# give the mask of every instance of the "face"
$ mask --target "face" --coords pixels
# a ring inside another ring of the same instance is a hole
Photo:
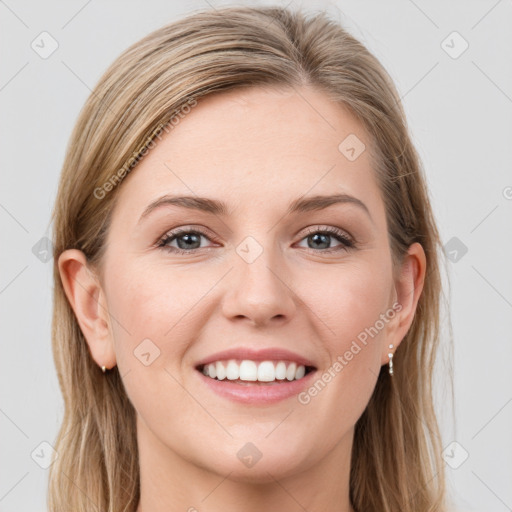
[[[346,109],[330,101],[322,92],[306,87],[295,90],[255,89],[218,94],[203,99],[151,149],[120,186],[102,269],[102,287],[109,315],[110,342],[128,395],[136,410],[139,441],[158,448],[168,456],[235,479],[265,480],[271,474],[303,471],[347,444],[374,388],[381,365],[386,363],[390,330],[396,319],[396,299],[384,204],[372,170],[370,155],[371,142],[362,125]],[[215,380],[203,374],[200,363],[213,360],[227,363],[227,359],[252,361],[243,368],[256,369],[262,360],[281,361],[294,379],[293,362],[314,368],[303,377],[290,381],[281,377],[273,382]],[[159,201],[163,196],[192,198],[187,200]],[[339,201],[310,200],[316,197],[338,196]],[[242,350],[227,357],[216,354],[232,349]]]

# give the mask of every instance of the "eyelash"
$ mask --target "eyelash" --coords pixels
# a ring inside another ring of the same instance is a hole
[[[332,236],[342,243],[342,246],[321,250],[317,250],[310,248],[307,249],[316,253],[331,253],[356,248],[356,244],[354,240],[345,235],[342,231],[337,228],[332,227],[324,228],[314,227],[309,229],[305,236],[301,240],[315,234],[326,234]],[[199,229],[179,228],[168,233],[157,242],[157,247],[161,248],[169,252],[176,254],[187,254],[189,255],[202,249],[196,249],[186,250],[166,245],[183,234],[192,234],[201,235],[207,238],[211,241],[215,242],[218,241],[208,235],[203,231]],[[202,248],[203,249],[211,249],[209,248]]]

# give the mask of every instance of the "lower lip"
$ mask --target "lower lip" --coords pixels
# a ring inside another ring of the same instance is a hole
[[[275,384],[259,384],[255,382],[251,382],[246,385],[233,382],[226,379],[222,381],[205,376],[202,372],[196,370],[204,383],[214,392],[223,397],[239,403],[250,404],[258,404],[265,405],[275,403],[280,401],[297,395],[302,391],[309,386],[316,370],[312,371],[299,380],[287,381],[280,381]]]

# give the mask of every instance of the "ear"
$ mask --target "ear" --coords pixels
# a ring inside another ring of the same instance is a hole
[[[407,333],[413,321],[418,301],[422,292],[423,288],[426,270],[426,257],[422,246],[418,243],[415,243],[410,246],[406,255],[405,255],[394,287],[396,300],[391,304],[394,304],[393,310],[396,312],[394,319],[388,323],[388,327],[386,341],[382,348],[381,364],[387,364],[389,360],[388,354],[395,351]],[[388,348],[391,343],[393,348]]]
[[[92,357],[100,367],[112,368],[116,363],[112,333],[110,326],[106,298],[98,278],[93,270],[89,268],[84,252],[74,249],[70,249],[63,252],[58,259],[58,267],[62,283],[68,300],[74,312],[82,332],[87,342]]]

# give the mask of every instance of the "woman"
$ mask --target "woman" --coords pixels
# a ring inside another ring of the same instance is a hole
[[[446,510],[440,438],[432,400],[432,373],[439,336],[440,242],[423,175],[394,86],[379,62],[357,41],[324,14],[310,16],[280,8],[222,8],[200,12],[153,32],[124,52],[106,72],[87,101],[71,137],[54,210],[55,282],[53,348],[66,414],[55,445],[59,455],[50,469],[49,505],[50,511],[291,510],[432,512]]]

